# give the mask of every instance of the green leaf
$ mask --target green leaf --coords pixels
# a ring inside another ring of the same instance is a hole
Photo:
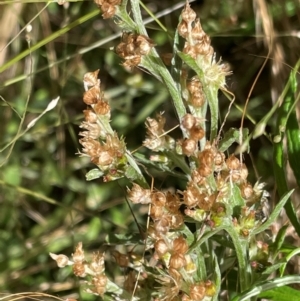
[[[280,213],[280,212],[286,203],[289,199],[294,190],[291,190],[291,191],[285,194],[272,212],[266,222],[261,225],[257,228],[252,231],[251,235],[253,236],[268,229],[270,225],[274,223]]]
[[[104,171],[103,173],[100,169],[96,168],[91,170],[86,174],[86,180],[89,181],[100,178],[101,177],[104,175]]]
[[[143,244],[142,238],[140,233],[136,233],[120,234],[115,234],[109,233],[106,238],[107,243],[108,243],[111,245],[130,245]]]
[[[230,146],[234,143],[240,143],[240,131],[239,129],[231,128],[225,133],[223,138],[219,143],[219,151],[224,152],[228,150]],[[249,130],[246,128],[245,127],[242,131],[243,140],[246,140],[249,134]]]
[[[274,258],[276,258],[278,253],[280,250],[285,240],[286,236],[286,232],[288,228],[288,225],[283,225],[285,226],[281,227],[277,234],[275,241],[273,245],[271,245],[271,248],[274,254]]]
[[[283,287],[276,288],[262,293],[260,294],[259,295],[260,298],[268,299],[274,301],[289,301],[294,300],[292,301],[300,300],[300,291],[287,286],[283,286]]]
[[[230,300],[233,301],[246,301],[250,300],[251,297],[257,296],[261,296],[264,292],[272,290],[278,289],[278,287],[284,286],[290,284],[300,283],[300,276],[284,276],[286,277],[277,278],[269,281],[259,282],[261,283],[256,283],[254,287],[239,295],[232,299]],[[294,300],[292,301],[295,301],[300,299],[295,299],[295,295],[288,292],[289,294],[289,301]],[[275,299],[275,300],[279,301],[280,300],[281,301],[281,299]],[[274,301],[274,299],[270,300]]]
[[[290,109],[288,115],[289,115],[286,126],[287,148],[289,163],[293,171],[296,180],[299,188],[300,186],[300,159],[299,161],[300,155],[300,130],[295,108],[300,97],[300,92],[296,98],[297,88],[297,79],[296,75],[300,65],[300,59],[291,73],[289,79],[290,88],[289,89],[286,96],[286,102],[289,102]]]
[[[234,184],[230,184],[231,194],[230,192],[231,198],[230,196],[230,201],[229,205],[226,206],[227,211],[228,209],[227,216],[228,214],[232,215],[232,214],[237,217],[240,213],[241,207],[244,206],[245,206],[245,201],[242,197],[240,189],[238,185]],[[229,210],[232,210],[233,208],[233,213],[229,213]]]
[[[289,253],[286,257],[287,262],[285,263],[284,264],[280,269],[280,273],[281,277],[283,275],[288,261],[294,256],[298,254],[300,254],[300,248],[298,248]]]
[[[286,128],[289,116],[292,110],[293,106],[291,99],[291,97],[280,96],[285,100],[281,106],[278,111],[277,125],[277,132],[274,141],[273,147],[274,149],[273,154],[273,158],[274,172],[279,196],[281,197],[288,191],[288,187],[286,177],[286,162],[283,143],[284,135]],[[291,200],[285,204],[285,208],[287,215],[296,231],[299,237],[300,235],[300,224]],[[286,95],[289,89],[289,86],[293,84],[289,81],[286,86],[282,95]],[[297,139],[295,138],[291,138],[290,141],[291,142]],[[299,160],[296,157],[295,160]]]

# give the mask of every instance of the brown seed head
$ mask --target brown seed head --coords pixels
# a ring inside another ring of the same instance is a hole
[[[188,23],[192,23],[196,18],[196,14],[194,10],[192,9],[191,8],[188,2],[187,2],[181,14],[182,19],[186,22]]]
[[[194,182],[189,182],[187,188],[183,193],[183,197],[184,203],[185,204],[189,207],[194,207],[198,205],[199,200],[203,198],[204,197],[197,186]]]
[[[205,293],[206,291],[205,287],[203,283],[198,283],[200,284],[192,284],[190,288],[190,294],[189,294],[192,300],[201,300],[205,297]]]
[[[182,151],[186,156],[190,156],[194,154],[197,149],[198,146],[197,141],[196,141],[192,139],[185,139],[182,143]]]
[[[201,26],[200,20],[201,19],[197,18],[194,23],[194,25],[192,29],[191,35],[194,41],[200,41],[204,40],[207,35],[206,34],[203,30]]]
[[[210,195],[203,198],[199,200],[199,208],[205,210],[205,211],[209,211],[215,202],[217,197],[217,196],[216,192],[215,194]]]
[[[183,215],[179,212],[176,214],[169,215],[171,223],[170,222],[170,226],[172,229],[176,229],[182,226],[184,222],[184,220]]]
[[[108,102],[104,101],[98,101],[93,107],[94,110],[97,115],[105,115],[110,114],[110,104],[109,106]]]
[[[82,152],[86,154],[91,157],[97,157],[101,150],[101,146],[100,142],[93,139],[89,137],[85,137],[79,140],[80,143],[83,147]]]
[[[100,69],[97,70],[93,72],[89,72],[84,75],[83,81],[85,86],[88,87],[99,86],[100,84],[100,79],[99,81],[98,76]]]
[[[181,21],[178,25],[177,30],[178,28],[178,34],[182,37],[186,39],[188,38],[188,26],[186,22],[185,21]]]
[[[164,213],[163,207],[159,206],[152,205],[150,211],[150,215],[153,220],[156,220],[160,218]]]
[[[73,272],[75,276],[80,277],[85,277],[86,275],[85,264],[81,262],[74,262],[73,268]]]
[[[188,244],[186,240],[183,236],[177,237],[179,238],[174,239],[173,244],[173,253],[179,253],[185,255],[188,250]]]
[[[151,190],[142,188],[142,187],[137,184],[133,183],[133,187],[130,189],[132,190],[128,189],[127,188],[128,198],[134,203],[149,204],[151,201]]]
[[[90,89],[88,91],[84,92],[83,101],[88,105],[96,104],[100,99],[101,97],[100,91],[100,87],[97,85],[95,86],[94,86]]]
[[[159,191],[152,193],[151,196],[151,203],[156,206],[159,207],[163,207],[166,203],[166,198],[165,194]]]
[[[86,122],[91,123],[96,123],[98,119],[97,115],[92,111],[92,110],[88,109],[83,111],[85,119]]]
[[[197,93],[196,93],[192,95],[191,96],[190,100],[189,101],[192,106],[196,108],[199,108],[203,106],[205,102],[205,97],[203,92],[202,91]]]
[[[137,54],[141,55],[145,55],[149,54],[149,53],[155,44],[154,43],[150,38],[144,35],[138,35],[136,39],[136,44],[138,48],[136,52]]]
[[[98,123],[94,123],[82,122],[80,126],[80,128],[86,129],[88,131],[80,132],[79,135],[84,137],[88,137],[95,140],[99,138],[99,137],[104,135],[104,134],[99,124]]]
[[[116,9],[116,7],[107,3],[104,3],[101,7],[102,12],[104,13],[102,15],[104,20],[105,19],[111,18],[115,15]]]
[[[246,200],[250,199],[253,195],[254,192],[251,184],[247,182],[243,183],[240,186],[241,193],[242,197],[246,199]]]
[[[97,252],[93,254],[93,258],[91,264],[90,263],[89,267],[94,273],[94,275],[98,274],[98,275],[103,273],[105,269],[104,262],[104,254],[99,252]]]
[[[186,42],[183,50],[183,53],[190,55],[193,59],[196,59],[197,57],[197,53],[194,45],[189,44],[191,43]]]
[[[198,141],[202,139],[205,135],[205,132],[203,128],[199,125],[196,125],[192,127],[190,131],[190,138],[195,140]]]
[[[164,239],[160,239],[156,241],[154,245],[155,251],[160,259],[161,258],[169,251],[169,248]]]
[[[225,154],[219,151],[217,152],[216,153],[214,159],[214,161],[215,165],[221,167],[221,166],[225,161]]]
[[[227,167],[232,170],[236,170],[240,168],[241,166],[241,164],[238,158],[236,158],[233,154],[227,158],[226,161]]]
[[[191,114],[185,114],[182,119],[181,124],[184,129],[190,130],[195,124],[197,119]]]
[[[167,215],[163,215],[159,220],[155,221],[154,226],[154,227],[157,237],[161,237],[160,236],[169,232],[170,226],[170,220],[168,216]]]
[[[170,258],[169,264],[170,268],[175,269],[179,269],[185,266],[186,264],[186,260],[184,255],[182,254],[177,253],[173,253]]]
[[[104,167],[109,166],[114,160],[114,154],[112,150],[107,150],[103,147],[101,147],[101,150],[96,157],[92,158],[91,162],[99,166]]]
[[[107,277],[104,275],[98,275],[92,278],[92,284],[93,288],[91,290],[95,293],[101,296],[105,293],[106,289],[107,281]]]
[[[74,263],[75,262],[81,262],[85,261],[84,250],[83,252],[82,243],[83,242],[79,242],[76,247],[75,250],[74,254],[72,255]]]
[[[166,207],[170,213],[177,213],[181,205],[181,202],[179,196],[176,194],[172,194],[172,193],[168,191],[166,197]]]

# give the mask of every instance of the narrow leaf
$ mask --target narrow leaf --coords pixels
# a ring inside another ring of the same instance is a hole
[[[251,233],[251,235],[255,235],[269,228],[270,225],[274,223],[280,212],[285,205],[286,203],[289,199],[294,190],[291,190],[291,191],[285,194],[275,208],[269,217],[266,222],[261,225]]]

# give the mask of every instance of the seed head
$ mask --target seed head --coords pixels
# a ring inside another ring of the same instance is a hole
[[[184,255],[183,254],[175,253],[171,255],[169,263],[170,268],[174,269],[178,269],[177,270],[185,266],[186,264],[186,260]]]
[[[172,251],[175,253],[186,254],[186,253],[188,250],[188,244],[186,240],[183,236],[181,236],[175,239],[174,239],[173,243],[173,247]]]
[[[151,201],[151,192],[149,189],[145,189],[140,186],[137,184],[133,183],[133,187],[132,188],[127,190],[128,196],[129,199],[134,203],[149,204]]]

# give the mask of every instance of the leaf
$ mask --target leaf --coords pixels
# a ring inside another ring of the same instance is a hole
[[[276,220],[280,212],[286,203],[289,199],[294,190],[291,190],[291,191],[285,194],[275,208],[265,223],[264,223],[257,228],[252,231],[251,235],[253,236],[268,229],[271,224]]]
[[[100,178],[101,177],[104,175],[104,171],[103,173],[100,169],[96,168],[91,170],[86,174],[86,180],[89,181]]]
[[[239,129],[231,128],[225,133],[223,138],[219,143],[219,151],[224,152],[228,150],[230,146],[234,143],[240,143],[240,131]],[[245,141],[249,134],[249,130],[246,128],[245,127],[242,131],[243,140]]]
[[[279,287],[284,286],[290,284],[300,283],[300,276],[296,275],[298,276],[287,276],[271,280],[258,283],[255,283],[255,287],[252,288],[241,294],[240,294],[232,299],[230,300],[233,301],[246,301],[250,300],[251,297],[257,296],[261,296],[263,292],[269,291],[271,290],[273,291]],[[287,292],[289,297],[289,301],[294,300],[296,301],[294,293],[290,294],[291,291]],[[284,301],[284,299],[274,299],[278,301]],[[274,301],[274,300],[273,298],[272,301]]]
[[[140,233],[136,233],[120,234],[111,234],[111,233],[107,235],[106,240],[110,245],[128,245],[143,244],[142,238]]]
[[[290,103],[289,115],[286,126],[287,150],[289,162],[295,176],[298,185],[300,188],[300,160],[299,162],[300,154],[300,130],[295,108],[300,98],[300,93],[296,98],[297,88],[297,80],[296,73],[299,68],[300,64],[300,59],[294,69],[290,74],[289,83],[289,89],[286,96],[287,101]]]
[[[271,246],[273,253],[275,254],[274,257],[276,257],[282,246],[285,240],[286,236],[286,232],[288,228],[288,225],[285,225],[281,227],[277,234],[275,241]]]
[[[292,257],[300,253],[300,248],[298,248],[296,249],[291,252],[286,256],[286,260],[287,262],[285,263],[284,264],[280,269],[280,275],[282,276],[284,273],[287,263]]]
[[[245,206],[245,201],[242,197],[240,189],[236,184],[233,184],[230,186],[231,192],[230,202],[228,206],[226,206],[226,210],[228,210],[228,211],[233,209],[233,215],[237,217],[240,213],[241,207],[244,206]],[[232,215],[232,213],[227,212],[227,215]]]
[[[30,122],[28,123],[27,128],[28,129],[29,129],[34,126],[37,121],[47,112],[55,108],[60,98],[61,97],[58,97],[54,99],[50,101],[50,102],[45,110],[37,117]]]
[[[274,301],[289,301],[294,300],[292,301],[300,300],[300,291],[287,286],[283,286],[283,287],[274,288],[274,289],[264,292],[260,294],[259,295],[260,298],[268,299]]]

